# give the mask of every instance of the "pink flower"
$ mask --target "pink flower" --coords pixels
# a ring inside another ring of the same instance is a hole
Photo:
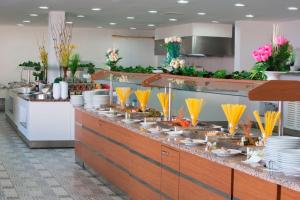
[[[252,55],[257,62],[264,62],[268,60],[271,55],[272,57],[272,45],[268,44],[265,45],[252,52]]]
[[[285,37],[281,36],[278,36],[275,41],[277,45],[281,46],[287,43],[288,43],[288,41]]]

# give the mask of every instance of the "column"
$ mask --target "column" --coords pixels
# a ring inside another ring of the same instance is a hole
[[[65,22],[65,11],[51,11],[49,12],[48,21],[48,41],[49,39],[48,46],[48,82],[51,83],[53,82],[55,78],[60,76],[60,68],[59,63],[55,52],[54,45],[53,37],[54,30],[52,29],[55,29],[55,31],[59,31],[59,30]]]

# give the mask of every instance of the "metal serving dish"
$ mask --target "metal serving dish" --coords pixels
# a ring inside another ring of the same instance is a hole
[[[51,96],[47,94],[40,93],[38,94],[33,94],[32,97],[37,100],[46,100],[51,98]]]

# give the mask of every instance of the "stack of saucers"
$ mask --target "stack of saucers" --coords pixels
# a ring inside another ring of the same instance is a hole
[[[275,170],[279,170],[279,153],[287,149],[296,149],[300,148],[300,138],[298,137],[284,136],[273,136],[269,138],[268,137],[264,150],[264,159],[268,168],[271,169]]]
[[[87,109],[92,109],[93,107],[93,100],[94,92],[92,91],[85,91],[83,92],[84,104],[84,108]]]
[[[93,107],[96,108],[101,108],[99,107],[105,106],[109,104],[109,95],[94,95],[93,98]]]
[[[286,149],[288,150],[284,150],[279,153],[279,168],[284,174],[294,176],[300,176],[300,149]]]

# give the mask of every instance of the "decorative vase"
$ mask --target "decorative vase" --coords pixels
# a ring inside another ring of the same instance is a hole
[[[68,67],[62,67],[63,71],[64,79],[65,81],[67,77]]]
[[[53,86],[53,98],[56,100],[60,99],[61,93],[60,83],[54,83]]]
[[[280,76],[286,73],[287,72],[273,71],[266,71],[265,73],[267,77],[267,80],[280,80]]]
[[[167,46],[167,53],[166,60],[166,64],[170,64],[172,60],[178,58],[180,55],[180,43],[169,43]]]
[[[59,85],[60,83],[60,95],[63,100],[66,100],[68,97],[68,83],[64,81],[60,81]]]

